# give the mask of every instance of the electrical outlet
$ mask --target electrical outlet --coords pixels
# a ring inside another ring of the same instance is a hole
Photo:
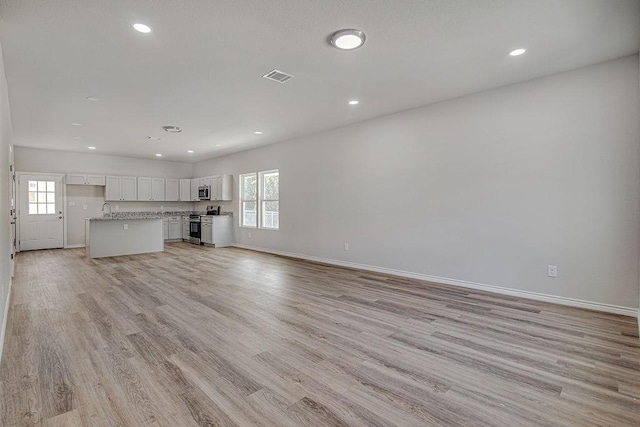
[[[84,204],[83,206],[83,210],[87,210],[88,208],[87,204]]]
[[[164,207],[162,204],[160,207],[161,212],[163,209],[164,211]]]
[[[115,205],[115,210],[119,210],[119,205]]]
[[[124,223],[126,224],[123,224],[123,228],[124,230],[128,230],[128,224]]]
[[[548,265],[548,277],[558,278],[557,277],[557,266],[552,265]]]
[[[75,207],[76,203],[74,201],[70,201],[69,203],[69,207]]]
[[[248,238],[251,238],[251,232],[248,232]]]
[[[344,245],[344,251],[349,251],[349,244],[345,242]]]

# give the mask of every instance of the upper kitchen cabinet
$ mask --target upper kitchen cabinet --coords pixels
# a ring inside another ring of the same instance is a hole
[[[179,201],[191,201],[191,180],[189,179],[180,179],[179,182]]]
[[[166,178],[165,181],[165,201],[182,201],[187,202],[191,201],[191,179],[178,179]]]
[[[84,185],[105,186],[106,182],[105,175],[78,174],[67,174],[66,179],[66,185]]]
[[[137,177],[137,201],[164,201],[165,197],[165,179],[163,178]]]
[[[117,176],[106,176],[105,201],[137,201],[137,177]]]
[[[198,188],[200,185],[200,180],[201,179],[197,178],[195,179],[191,179],[190,182],[190,200],[193,201],[199,201],[199,197]]]
[[[179,195],[180,187],[180,180],[178,179],[167,178],[165,181],[165,196],[164,201],[178,201],[180,194]]]
[[[233,192],[233,176],[229,174],[212,176],[212,183],[211,200],[216,201],[231,201]]]

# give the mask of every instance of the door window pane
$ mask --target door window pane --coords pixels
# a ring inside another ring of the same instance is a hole
[[[28,188],[29,214],[34,215],[55,214],[56,210],[55,201],[56,203],[55,186],[55,181],[28,181]]]

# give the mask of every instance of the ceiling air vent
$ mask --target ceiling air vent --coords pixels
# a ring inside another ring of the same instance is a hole
[[[265,78],[279,83],[284,83],[295,77],[295,76],[288,74],[278,70],[275,69],[262,76]]]

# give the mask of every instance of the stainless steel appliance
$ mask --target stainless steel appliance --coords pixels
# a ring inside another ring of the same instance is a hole
[[[206,186],[199,186],[198,189],[199,200],[210,200],[211,196],[211,190],[210,186],[204,185]]]
[[[196,214],[191,214],[189,217],[189,230],[190,242],[196,244],[201,245],[201,219],[200,215]]]

